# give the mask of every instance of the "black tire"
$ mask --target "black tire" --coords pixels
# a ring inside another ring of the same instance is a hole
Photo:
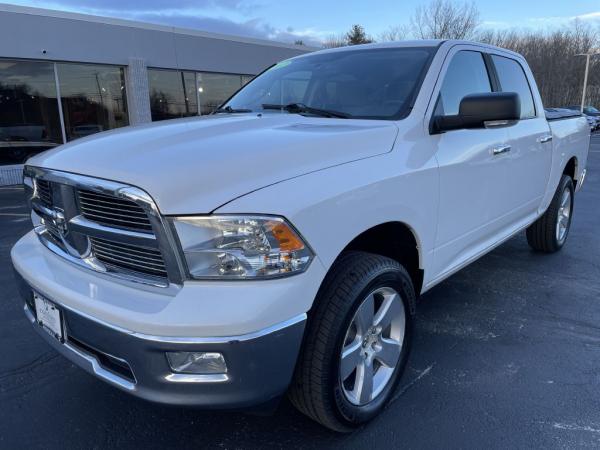
[[[412,281],[405,268],[392,259],[364,252],[345,252],[332,267],[317,296],[313,310],[310,315],[303,346],[289,393],[290,400],[301,412],[334,431],[348,432],[375,417],[385,406],[392,396],[405,368],[411,346],[416,298]],[[405,318],[405,333],[398,362],[385,388],[367,404],[360,406],[351,403],[343,392],[339,375],[340,363],[339,359],[346,334],[357,310],[366,296],[380,287],[391,287],[401,295]]]
[[[526,232],[527,240],[532,249],[547,253],[551,253],[559,251],[565,243],[569,233],[573,214],[574,200],[574,186],[572,178],[567,175],[563,175],[553,198],[547,210],[539,219],[527,228]],[[559,219],[559,212],[561,208],[561,201],[566,190],[570,191],[570,213],[565,234],[563,238],[559,239],[557,235],[557,223]]]

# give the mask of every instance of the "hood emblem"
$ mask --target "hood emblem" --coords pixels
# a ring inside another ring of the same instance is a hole
[[[61,236],[65,237],[64,236],[67,232],[67,222],[65,218],[64,213],[58,209],[54,208],[51,210],[53,213],[49,218],[49,219],[56,230],[60,232]]]

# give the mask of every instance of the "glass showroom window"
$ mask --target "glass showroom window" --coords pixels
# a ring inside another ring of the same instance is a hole
[[[148,69],[151,112],[152,121],[170,119],[198,115],[195,73],[182,71],[157,69]]]
[[[242,77],[239,75],[211,73],[198,74],[199,80],[199,86],[201,109],[201,115],[209,114],[212,112],[238,90],[242,87]]]
[[[56,94],[54,67],[52,63],[43,62],[0,60],[0,165],[9,164],[21,164],[29,156],[62,143],[62,136]]]
[[[60,63],[57,67],[66,136],[68,141],[99,132],[124,126],[129,125],[126,98],[124,68],[120,67],[99,65]]]
[[[246,85],[249,82],[256,76],[252,75],[243,75],[242,74],[241,79],[242,86]]]

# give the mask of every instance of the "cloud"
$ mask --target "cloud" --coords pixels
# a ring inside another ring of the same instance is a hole
[[[593,12],[576,16],[575,17],[581,20],[600,20],[600,11],[596,11],[598,12]]]
[[[259,15],[262,8],[260,0],[176,0],[146,0],[142,2],[138,0],[105,0],[101,2],[92,0],[53,0],[36,2],[35,6],[58,10],[126,19],[217,33],[272,40],[288,43],[292,43],[301,39],[305,45],[320,46],[323,40],[332,33],[328,31],[321,31],[311,28],[297,30],[290,26],[278,27],[270,23]],[[29,5],[28,0],[20,0],[20,4]]]
[[[572,16],[558,16],[536,17],[528,19],[527,22],[534,25],[561,26],[573,21],[577,20],[588,23],[598,23],[600,26],[600,11]]]
[[[481,24],[480,26],[486,28],[496,28],[500,29],[513,27],[515,23],[504,22],[506,21],[500,21],[484,20]]]
[[[316,30],[312,28],[297,30],[290,26],[283,28],[276,27],[260,17],[249,18],[236,21],[225,17],[214,17],[202,15],[200,11],[190,10],[164,10],[153,12],[139,12],[130,15],[133,19],[147,22],[164,24],[178,27],[196,29],[211,32],[273,40],[290,43],[300,40],[306,45],[320,46],[325,37],[331,33]]]
[[[547,16],[526,18],[522,20],[509,22],[505,21],[485,20],[481,23],[481,27],[491,29],[511,29],[516,27],[537,29],[563,27],[568,25],[575,20],[578,20],[584,23],[597,24],[600,26],[600,11],[571,16]]]
[[[258,3],[252,0],[178,0],[175,2],[172,0],[146,0],[142,1],[136,0],[63,0],[53,1],[49,1],[33,2],[21,1],[32,6],[48,5],[52,4],[61,9],[83,11],[83,10],[106,11],[118,10],[137,11],[147,11],[169,9],[182,9],[191,8],[207,10],[232,10],[244,12],[260,6]]]

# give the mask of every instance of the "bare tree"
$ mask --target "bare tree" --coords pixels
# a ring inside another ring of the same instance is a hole
[[[411,20],[411,26],[413,34],[417,37],[423,39],[470,39],[475,33],[476,29],[480,23],[479,12],[475,3],[457,3],[450,0],[432,0],[427,6],[418,6]]]
[[[399,41],[405,39],[409,31],[407,25],[398,25],[394,26],[391,26],[386,30],[379,35],[378,40],[384,42]]]
[[[600,46],[600,29],[594,29],[578,21],[574,21],[570,26],[552,31],[518,31],[514,30],[502,31],[487,30],[482,32],[477,36],[478,40],[515,51],[523,55],[526,59],[534,75],[544,103],[545,107],[559,107],[579,105],[581,98],[585,59],[574,55],[585,53],[596,47]],[[600,58],[592,58],[590,65],[587,95],[587,103],[596,105],[600,105]]]
[[[342,47],[347,45],[345,36],[344,34],[340,34],[338,35],[330,35],[323,43],[323,48],[333,48]]]

